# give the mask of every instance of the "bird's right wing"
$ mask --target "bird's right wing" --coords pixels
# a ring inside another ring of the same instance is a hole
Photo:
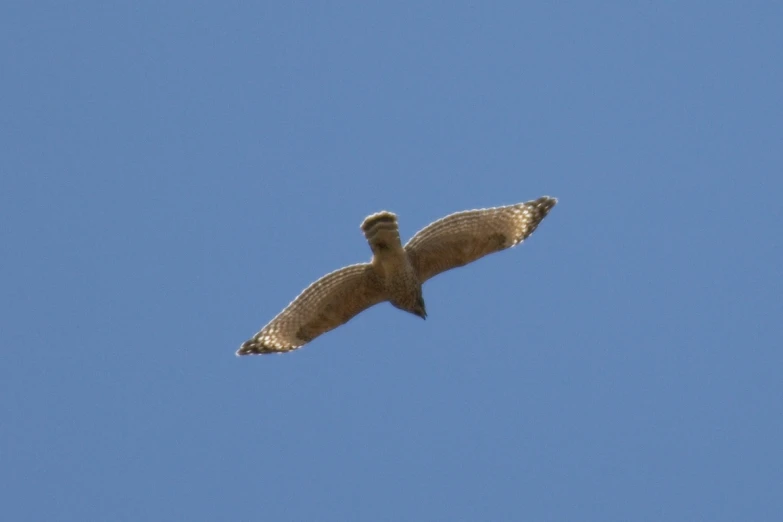
[[[541,221],[556,204],[557,199],[545,196],[532,201],[513,205],[454,213],[434,222],[418,232],[404,247],[421,283],[447,270],[465,265],[489,254],[515,246],[531,235]]]
[[[385,300],[385,294],[382,283],[368,262],[345,267],[330,273],[310,285],[281,312],[249,340],[242,344],[237,352],[238,356],[254,354],[265,354],[291,351],[304,345],[316,337],[345,323],[362,311]]]

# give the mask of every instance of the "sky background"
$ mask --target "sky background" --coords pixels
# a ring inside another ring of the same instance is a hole
[[[0,510],[7,521],[321,520],[326,521],[722,521],[783,519],[783,261],[781,199],[783,192],[783,5],[779,2],[231,2],[41,2],[4,2],[0,15]],[[526,201],[545,194],[560,202],[526,243],[426,283],[427,322],[381,304],[295,353],[238,359],[235,350],[314,279],[371,255],[358,226],[366,215],[384,209],[397,212],[404,241],[429,222],[452,212]]]

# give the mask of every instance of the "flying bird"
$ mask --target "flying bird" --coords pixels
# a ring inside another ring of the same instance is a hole
[[[516,246],[529,237],[558,201],[554,198],[545,196],[531,201],[512,205],[454,213],[427,225],[402,246],[395,214],[385,211],[369,215],[360,226],[373,253],[371,262],[351,265],[327,274],[309,286],[282,311],[249,340],[243,343],[237,352],[237,356],[288,352],[301,347],[321,335],[343,324],[371,306],[388,301],[394,306],[424,319],[427,315],[421,284],[442,272],[465,265],[489,254]]]

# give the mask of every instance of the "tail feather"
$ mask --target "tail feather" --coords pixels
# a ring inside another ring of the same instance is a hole
[[[362,223],[361,228],[374,254],[379,255],[386,251],[399,249],[402,248],[398,229],[397,216],[393,213],[387,211],[383,211],[369,216]]]

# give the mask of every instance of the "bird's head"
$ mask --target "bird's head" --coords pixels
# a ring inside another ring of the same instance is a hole
[[[422,296],[418,296],[416,303],[413,308],[412,313],[426,320],[427,315],[425,303]]]

